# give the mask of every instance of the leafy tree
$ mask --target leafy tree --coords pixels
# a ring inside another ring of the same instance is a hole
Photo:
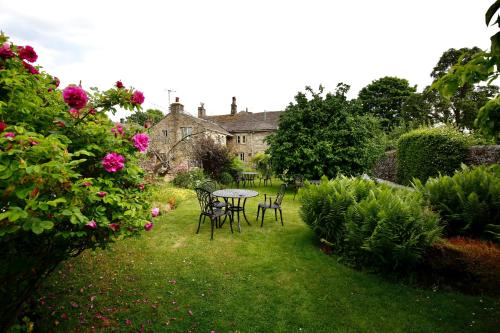
[[[232,157],[227,147],[217,143],[210,136],[201,136],[195,139],[196,143],[192,146],[192,155],[194,159],[200,161],[204,171],[213,179],[219,179],[221,173],[230,167]]]
[[[295,96],[295,103],[290,103],[281,117],[278,131],[266,139],[270,146],[267,152],[271,155],[271,165],[276,174],[285,178],[290,175],[297,174],[302,174],[308,179],[317,179],[324,175],[328,177],[334,177],[339,173],[350,175],[362,173],[368,169],[382,152],[381,133],[377,119],[373,117],[360,115],[361,109],[360,103],[355,100],[347,100],[346,94],[350,86],[340,83],[334,93],[328,93],[323,97],[323,89],[321,85],[318,94],[309,87],[305,90],[313,96],[308,100],[306,93],[300,92]]]
[[[147,109],[145,112],[141,111],[137,111],[131,114],[130,116],[126,117],[126,121],[130,123],[136,123],[142,126],[145,126],[146,122],[148,121],[152,122],[148,125],[152,126],[159,122],[160,120],[164,118],[164,114],[160,110],[154,109]]]
[[[374,81],[359,91],[358,99],[362,102],[364,112],[377,117],[381,119],[381,123],[384,129],[387,130],[396,125],[403,120],[402,113],[402,107],[407,98],[416,92],[416,87],[411,87],[406,79],[387,76]]]
[[[89,248],[104,247],[110,242],[125,237],[137,235],[142,229],[151,230],[152,216],[145,198],[142,171],[138,165],[138,150],[143,151],[147,148],[148,138],[145,134],[132,131],[111,123],[104,113],[119,106],[128,110],[139,109],[144,98],[141,92],[118,87],[102,92],[94,90],[90,93],[77,86],[67,86],[62,93],[57,87],[59,80],[30,64],[38,57],[30,46],[21,47],[9,43],[7,37],[2,34],[0,38],[0,244],[0,331],[6,331],[18,314],[24,301],[31,296],[37,286],[60,262]]]
[[[498,87],[494,85],[484,86],[478,85],[471,82],[465,82],[461,86],[454,90],[454,92],[445,96],[430,88],[426,88],[424,94],[424,98],[432,107],[432,116],[436,121],[447,122],[451,122],[462,129],[466,128],[471,129],[474,127],[474,121],[481,106],[485,104],[491,97],[498,93]],[[471,62],[479,54],[485,53],[481,49],[477,47],[472,48],[450,49],[444,52],[431,73],[431,77],[434,79],[433,83],[443,79],[447,72],[457,66],[464,66]]]

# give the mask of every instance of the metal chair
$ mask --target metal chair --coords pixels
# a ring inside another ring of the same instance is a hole
[[[262,181],[264,182],[264,186],[267,186],[268,181],[272,187],[272,172],[270,170],[266,170],[262,176],[260,177],[259,182],[259,186],[260,186]]]
[[[211,240],[213,240],[214,226],[217,228],[221,227],[221,216],[225,218],[229,215],[230,223],[230,229],[233,234],[233,228],[232,226],[233,222],[233,218],[232,213],[230,210],[214,207],[213,197],[211,193],[205,189],[201,188],[197,188],[195,189],[200,206],[201,210],[199,218],[199,222],[196,234],[198,234],[201,226],[202,218],[203,216],[203,220],[207,217],[209,217],[211,221]]]
[[[218,185],[216,181],[211,179],[207,179],[200,184],[199,187],[208,191],[211,193],[218,189]],[[223,201],[218,200],[217,198],[213,197],[213,203],[214,207],[218,208],[222,208],[227,207],[227,203]]]
[[[260,211],[262,209],[261,226],[262,228],[266,209],[274,209],[275,213],[275,219],[277,222],[277,212],[279,209],[280,215],[280,220],[283,227],[282,211],[281,204],[284,197],[287,184],[282,184],[280,187],[278,192],[273,202],[273,196],[269,196],[264,193],[264,202],[258,203],[258,210],[256,220],[258,220]]]
[[[296,195],[298,192],[300,188],[304,187],[304,176],[299,174],[297,174],[293,176],[293,182],[292,186],[294,189],[294,195],[293,200],[294,200]]]

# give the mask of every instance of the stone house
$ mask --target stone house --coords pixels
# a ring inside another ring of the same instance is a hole
[[[201,134],[212,137],[218,144],[227,145],[229,149],[243,161],[247,164],[258,153],[264,153],[268,146],[263,139],[277,130],[281,111],[260,112],[256,113],[245,111],[237,112],[236,98],[233,97],[230,114],[207,116],[203,103],[198,109],[198,118],[184,112],[184,107],[176,97],[176,102],[171,104],[170,111],[163,119],[152,127],[151,146],[154,150],[165,157],[169,152],[176,151],[173,164],[177,165],[181,164],[188,167],[196,165],[196,161],[190,161],[188,150],[189,139],[179,143],[186,136],[195,136]]]

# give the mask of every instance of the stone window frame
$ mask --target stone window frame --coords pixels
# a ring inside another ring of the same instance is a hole
[[[168,130],[167,129],[163,129],[162,132],[162,133],[164,137],[168,137]]]
[[[183,139],[191,135],[192,135],[193,127],[180,127],[181,133],[181,138]]]
[[[240,144],[245,144],[247,143],[246,136],[247,135],[237,135],[237,143]]]
[[[244,152],[240,152],[239,155],[240,160],[244,162],[245,160],[245,153]]]

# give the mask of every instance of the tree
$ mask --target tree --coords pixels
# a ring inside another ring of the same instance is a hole
[[[131,114],[130,116],[126,117],[126,121],[129,123],[136,123],[142,126],[145,126],[146,122],[150,121],[149,127],[150,126],[152,126],[159,122],[160,120],[164,118],[164,114],[160,110],[154,109],[147,109],[145,112],[141,111],[137,111]]]
[[[363,106],[363,111],[367,114],[372,115],[381,119],[381,123],[384,129],[388,130],[392,127],[397,125],[403,120],[402,113],[402,107],[407,98],[416,92],[416,87],[411,87],[406,79],[387,76],[374,81],[362,89],[359,93],[358,97]]]
[[[139,109],[145,98],[141,92],[117,86],[104,92],[95,89],[90,93],[75,85],[70,85],[62,91],[57,88],[59,80],[29,63],[36,62],[37,55],[31,46],[17,46],[8,42],[8,38],[2,34],[0,38],[0,244],[0,331],[6,331],[18,314],[24,301],[29,298],[38,285],[60,262],[89,248],[104,247],[117,239],[138,235],[142,229],[151,230],[153,215],[145,198],[142,171],[138,165],[138,152],[147,149],[148,139],[146,134],[128,130],[118,125],[113,125],[104,113],[119,106],[128,110]]]
[[[217,143],[209,136],[201,136],[196,138],[193,147],[192,155],[194,159],[200,161],[204,171],[213,179],[218,179],[221,173],[230,167],[232,157],[227,147]]]
[[[432,117],[438,121],[445,122],[451,122],[461,129],[473,129],[475,120],[479,109],[483,105],[498,92],[498,87],[494,85],[483,86],[470,82],[465,82],[451,94],[445,96],[428,87],[425,90],[424,96],[428,103],[433,106]],[[449,71],[458,66],[465,66],[471,62],[478,55],[484,53],[481,49],[477,47],[472,48],[450,49],[444,52],[431,73],[431,77],[434,79],[433,84],[443,79]]]
[[[271,156],[271,165],[276,174],[284,178],[297,174],[302,174],[308,179],[317,179],[324,175],[328,177],[334,177],[339,173],[350,175],[360,174],[368,169],[383,151],[381,143],[381,133],[378,122],[374,117],[358,115],[361,111],[360,103],[355,100],[347,100],[346,94],[350,86],[340,83],[334,93],[328,93],[323,97],[323,87],[320,86],[319,93],[314,92],[311,88],[306,87],[306,92],[299,92],[295,97],[295,103],[290,103],[281,117],[278,130],[266,139],[269,144],[268,152]],[[312,96],[309,100],[305,94],[309,92]]]

